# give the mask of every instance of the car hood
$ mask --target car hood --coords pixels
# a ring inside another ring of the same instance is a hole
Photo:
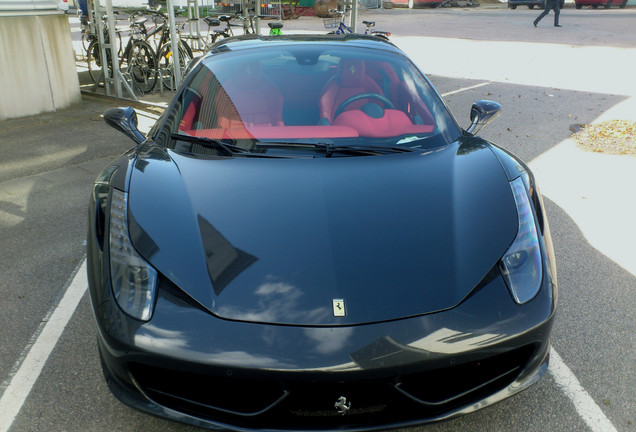
[[[513,240],[517,230],[517,217],[511,190],[503,170],[487,144],[474,138],[434,151],[376,156],[288,159],[236,158],[204,158],[184,155],[156,147],[140,154],[134,167],[129,188],[130,235],[136,248],[159,272],[213,314],[225,319],[294,325],[352,325],[397,319],[445,310],[458,305],[493,268]],[[344,316],[334,313],[344,308]]]

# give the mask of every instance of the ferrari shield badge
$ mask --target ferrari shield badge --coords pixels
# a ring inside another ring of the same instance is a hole
[[[333,299],[333,312],[334,316],[339,317],[344,316],[346,315],[344,299]]]

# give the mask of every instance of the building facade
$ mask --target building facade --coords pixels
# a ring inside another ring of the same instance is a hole
[[[57,2],[53,0],[0,0],[0,84],[0,120],[20,117],[58,110],[80,102],[81,98],[68,18],[57,6]]]

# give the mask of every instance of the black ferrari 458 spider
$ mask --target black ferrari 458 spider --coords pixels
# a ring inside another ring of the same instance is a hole
[[[135,112],[130,108],[109,109],[104,118],[135,141],[134,148],[105,168],[94,184],[89,210],[88,277],[104,374],[112,393],[123,402],[151,414],[214,429],[249,430],[380,430],[435,421],[474,411],[518,392],[536,382],[547,369],[557,289],[553,250],[542,200],[528,167],[509,152],[476,136],[477,132],[499,114],[501,106],[485,99],[473,103],[469,128],[461,129],[425,75],[395,45],[368,35],[243,37],[224,40],[192,66],[172,102],[146,137],[138,131]]]

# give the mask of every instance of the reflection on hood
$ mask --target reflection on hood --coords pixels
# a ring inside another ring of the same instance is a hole
[[[303,310],[300,306],[301,304],[300,299],[303,293],[300,289],[293,285],[283,282],[263,282],[253,293],[258,299],[254,308],[236,308],[229,306],[220,307],[218,310],[219,315],[224,316],[230,316],[234,319],[253,322],[279,322],[285,319],[307,319],[313,323],[328,312],[328,308],[324,307],[319,307],[308,310]]]
[[[199,215],[198,219],[208,272],[216,295],[220,295],[226,286],[237,276],[257,260],[257,258],[235,247],[216,229],[209,222]]]

